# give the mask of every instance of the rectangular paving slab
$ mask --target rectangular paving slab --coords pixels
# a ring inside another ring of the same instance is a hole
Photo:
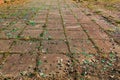
[[[35,55],[25,54],[12,54],[14,55],[10,55],[6,58],[6,62],[1,66],[0,71],[2,74],[3,75],[11,77],[14,77],[28,74],[32,72],[34,72],[34,70],[36,63],[36,56]]]
[[[38,23],[34,22],[34,20],[29,24],[31,25],[26,25],[25,31],[26,30],[42,30],[43,29],[43,25],[45,24],[41,23]]]
[[[36,38],[40,39],[41,38],[40,35],[43,31],[44,30],[36,30],[38,29],[34,30],[30,29],[29,30],[25,30],[21,33],[21,37],[26,38]]]
[[[82,27],[84,27],[85,31],[88,33],[91,38],[96,39],[109,39],[109,36],[105,33],[103,33],[105,32],[101,30],[98,25],[97,25],[93,23],[89,24],[81,24]]]
[[[65,39],[64,32],[65,31],[59,30],[48,30],[47,34],[46,35],[47,38],[49,39],[62,40],[60,39],[64,40]],[[59,36],[58,37],[58,35],[59,35]]]
[[[69,70],[69,66],[66,65],[70,63],[71,63],[70,60],[70,58],[66,56],[67,55],[52,53],[54,54],[43,54],[40,56],[38,62],[41,64],[38,65],[39,71],[42,71],[39,73],[44,73],[42,74],[52,76],[52,74],[55,74],[64,75],[68,74]]]
[[[47,24],[47,29],[54,30],[63,30],[63,25],[61,24]]]
[[[57,54],[62,53],[68,53],[68,49],[66,43],[64,41],[60,40],[50,40],[46,41],[43,41],[42,45],[43,44],[42,48],[43,46],[43,52],[48,53],[59,53]]]
[[[85,33],[83,32],[85,31],[66,31],[67,38],[70,39],[88,39]]]
[[[5,30],[0,33],[1,34],[1,38],[17,38],[19,34],[19,33],[22,31],[16,28],[9,30]]]
[[[9,51],[9,49],[12,43],[12,40],[0,40],[0,51]]]
[[[20,20],[18,21],[12,21],[9,25],[9,26],[4,29],[12,30],[15,29],[15,30],[19,30],[23,29],[26,25],[26,23],[24,21]]]
[[[36,42],[32,41],[26,41],[14,40],[12,45],[10,49],[11,52],[15,52],[26,53],[36,53],[38,51],[39,43],[41,42],[38,42],[34,41]]]
[[[119,45],[115,45],[117,44],[113,42],[111,42],[108,40],[94,40],[95,43],[103,53],[107,54],[111,52],[115,52],[120,53],[120,49]]]
[[[95,46],[90,42],[92,41],[85,39],[87,40],[69,40],[69,42],[70,48],[72,53],[80,53],[84,52],[87,53],[91,53],[96,54],[97,53],[95,47],[94,49]]]

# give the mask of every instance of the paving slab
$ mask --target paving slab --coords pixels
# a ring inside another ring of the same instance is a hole
[[[4,38],[2,39],[7,38],[17,38],[17,37],[21,31],[20,29],[15,28],[13,29],[1,31],[1,33],[0,34],[1,34],[0,38]]]
[[[14,39],[13,44],[10,49],[11,52],[15,52],[26,53],[35,53],[36,54],[38,50],[39,44],[41,42],[37,42],[35,41],[36,42],[32,41],[25,41],[15,40]]]
[[[67,38],[70,39],[79,39],[83,40],[84,39],[88,39],[88,38],[84,32],[85,31],[66,31]]]
[[[9,51],[9,49],[12,43],[12,40],[0,40],[0,51],[5,51],[5,52]]]
[[[47,53],[45,52],[52,53],[68,53],[69,52],[67,46],[65,42],[61,40],[51,40],[47,41],[43,41],[42,45],[43,43],[43,52],[44,52]]]
[[[44,31],[42,30],[34,30],[30,29],[32,30],[28,29],[30,30],[24,30],[20,36],[24,38],[35,38],[40,39],[40,34]]]
[[[99,47],[102,52],[107,54],[113,51],[118,53],[119,55],[120,51],[120,46],[113,42],[111,42],[108,40],[94,40],[94,41],[98,47]]]
[[[92,41],[85,39],[87,40],[69,40],[69,42],[72,54],[73,53],[81,53],[83,52],[87,53],[91,53],[96,54],[97,53],[95,47],[91,42]]]
[[[43,28],[44,23],[37,23],[33,21],[33,25],[26,25],[25,31],[26,30],[42,30]]]
[[[19,76],[30,73],[30,72],[34,72],[34,70],[36,63],[36,56],[35,55],[25,54],[20,54],[22,55],[18,54],[15,54],[8,56],[5,63],[3,64],[1,69],[0,70],[0,71],[2,74],[3,75],[11,77],[15,76],[13,77]]]
[[[47,29],[54,30],[63,30],[63,25],[61,24],[47,24]]]
[[[39,59],[41,62],[40,66],[39,64],[39,71],[40,69],[41,73],[44,73],[46,75],[52,76],[52,74],[61,74],[59,75],[63,74],[64,75],[68,73],[69,71],[68,72],[69,66],[66,65],[70,63],[71,63],[70,60],[70,58],[62,54],[58,54],[52,53],[54,54],[44,54],[39,57]]]
[[[47,32],[46,37],[54,40],[65,40],[65,38],[64,31],[60,30],[48,30],[48,34]],[[58,35],[59,35],[59,36],[58,37]]]
[[[99,26],[93,23],[91,24],[81,24],[81,25],[90,36],[91,38],[98,39],[109,39],[109,36],[105,33],[104,32],[104,31],[99,28]]]

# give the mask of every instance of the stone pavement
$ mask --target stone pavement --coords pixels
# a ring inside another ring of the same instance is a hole
[[[67,78],[75,80],[77,77],[76,73],[81,73],[80,65],[86,60],[90,62],[95,60],[95,56],[91,56],[94,55],[99,55],[102,57],[108,57],[111,52],[120,53],[120,46],[116,44],[112,38],[105,31],[114,27],[114,25],[108,23],[99,16],[92,13],[88,13],[85,8],[82,8],[74,2],[70,0],[31,0],[28,2],[20,6],[13,6],[8,9],[10,10],[1,10],[0,15],[0,75],[14,77],[27,75],[30,73],[37,73],[41,76],[45,77],[46,76],[52,76],[52,74],[56,74],[65,75],[67,76]],[[86,57],[86,55],[90,55],[90,57]]]

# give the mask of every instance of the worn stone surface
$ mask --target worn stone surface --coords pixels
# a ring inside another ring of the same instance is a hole
[[[57,77],[56,79],[54,75],[59,74],[59,78],[58,80],[77,80],[78,77],[80,80],[84,79],[80,78],[86,68],[81,66],[85,64],[86,65],[93,62],[97,64],[98,60],[103,60],[100,58],[105,58],[105,59],[109,57],[109,54],[114,53],[120,54],[120,46],[104,31],[110,29],[115,26],[113,24],[109,24],[104,20],[100,20],[102,19],[98,16],[100,15],[95,16],[91,15],[92,13],[89,14],[85,13],[84,8],[80,8],[76,3],[70,0],[29,0],[26,4],[9,6],[8,5],[9,9],[1,10],[0,11],[0,65],[0,75],[9,77],[20,77],[27,76],[31,77],[32,75],[33,77],[35,72],[37,76],[38,77],[50,77],[52,78],[47,80],[57,80]],[[85,73],[91,80],[91,76],[86,74],[90,74],[89,73]],[[99,68],[103,68],[104,63],[102,66],[98,66]],[[98,77],[94,76],[93,79],[98,79]],[[20,80],[25,80],[21,78]],[[94,18],[96,22],[93,20]],[[41,80],[43,79],[39,79],[37,80]]]

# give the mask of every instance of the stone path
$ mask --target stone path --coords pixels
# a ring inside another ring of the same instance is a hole
[[[115,42],[110,35],[107,34],[106,31],[115,27],[114,25],[110,24],[99,16],[89,12],[90,13],[86,12],[86,9],[82,8],[79,6],[74,2],[70,0],[29,0],[31,1],[25,4],[26,5],[18,6],[13,6],[8,10],[1,10],[0,15],[0,74],[1,76],[16,77],[22,76],[29,75],[33,73],[37,73],[40,76],[44,77],[49,76],[54,77],[53,75],[59,74],[59,77],[64,76],[62,80],[77,80],[79,76],[78,75],[82,73],[81,65],[87,60],[87,61],[91,62],[96,60],[96,56],[93,55],[99,55],[99,57],[101,57],[108,58],[110,53],[115,53],[119,54],[120,52],[120,46],[117,44]],[[89,57],[85,56],[88,55]]]

